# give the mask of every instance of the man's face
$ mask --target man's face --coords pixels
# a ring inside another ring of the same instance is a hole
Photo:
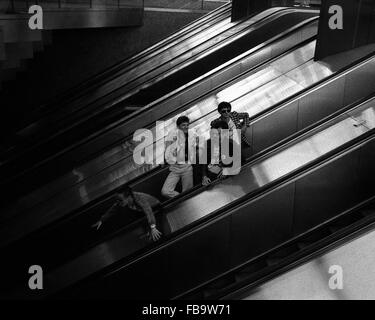
[[[189,123],[188,122],[184,122],[182,123],[177,127],[185,133],[185,134],[188,133],[189,125]]]
[[[225,107],[220,110],[221,117],[223,117],[225,119],[229,118],[229,114],[231,110],[230,109],[229,107]]]

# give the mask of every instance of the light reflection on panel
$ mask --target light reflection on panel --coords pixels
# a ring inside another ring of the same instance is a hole
[[[221,91],[216,94],[217,100],[218,102],[227,101],[232,101],[245,94],[257,88],[257,86],[262,85],[277,77],[281,75],[276,69],[270,66],[268,66],[263,68],[259,71],[249,76],[233,85],[232,85]]]
[[[284,76],[280,76],[279,78],[269,83],[265,86],[259,88],[253,92],[233,102],[233,107],[236,111],[241,112],[248,112],[251,117],[255,116],[259,113],[269,108],[275,104],[300,91],[304,89],[295,82],[288,78]]]
[[[319,64],[319,68],[318,69],[316,63],[312,62],[303,65],[301,70],[293,70],[285,75],[289,77],[304,87],[307,87],[327,77],[332,74],[333,70],[331,68],[327,67],[323,64]]]
[[[270,66],[277,70],[281,73],[285,73],[289,71],[290,70],[289,66],[292,65],[299,65],[311,59],[314,55],[316,42],[314,41],[304,46],[303,49],[296,50],[289,54],[270,64]]]
[[[369,129],[374,127],[375,125],[375,108],[366,108],[365,104],[363,107],[347,114],[357,121],[357,125],[358,127],[363,129],[365,128]]]
[[[306,140],[292,147],[285,150],[261,163],[253,168],[253,171],[259,186],[262,186],[281,177],[290,172],[337,148],[345,143],[350,141],[368,131],[368,129],[356,127],[357,122],[351,118],[347,118],[327,129],[323,130]]]
[[[374,118],[375,110],[374,99],[361,108],[366,108],[359,113],[363,120],[366,120],[366,126],[358,125],[359,121],[348,115],[342,116],[338,122],[307,137],[303,140],[260,162],[243,168],[239,175],[231,177],[201,193],[181,203],[167,213],[167,219],[173,232],[215,211],[250,192],[266,185],[310,163],[314,160],[331,151],[375,128],[375,123]]]

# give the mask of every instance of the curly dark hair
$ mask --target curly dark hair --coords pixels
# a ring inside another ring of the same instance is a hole
[[[222,109],[227,108],[229,108],[230,111],[232,108],[231,104],[228,102],[223,102],[219,103],[219,104],[217,108],[218,112],[220,113]]]
[[[180,116],[176,121],[176,125],[178,126],[183,123],[187,122],[188,124],[190,121],[190,119],[186,116]]]

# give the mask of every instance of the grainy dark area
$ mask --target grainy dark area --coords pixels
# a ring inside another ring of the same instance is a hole
[[[144,25],[140,27],[106,28],[73,30],[58,30],[53,32],[52,39],[52,45],[48,47],[34,59],[30,61],[27,70],[19,74],[17,80],[5,84],[1,96],[1,110],[8,116],[1,119],[6,119],[6,123],[0,121],[5,126],[20,117],[20,108],[14,108],[14,105],[22,106],[22,112],[25,116],[38,105],[75,86],[81,82],[162,39],[192,21],[200,17],[201,13],[144,12]]]

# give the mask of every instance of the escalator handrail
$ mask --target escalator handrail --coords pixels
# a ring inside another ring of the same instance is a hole
[[[108,193],[104,196],[100,197],[78,209],[72,211],[69,215],[69,217],[75,216],[78,212],[80,212],[88,210],[94,206],[99,204],[107,200],[108,200]],[[303,28],[317,19],[317,18],[314,17],[297,25],[296,26],[285,31],[281,38],[287,36],[292,33],[296,32],[298,30]],[[158,167],[147,172],[143,175],[137,177],[133,180],[132,185],[133,185],[139,181],[139,180],[143,179],[153,173],[154,173],[161,169]],[[267,61],[271,61],[277,58],[286,54],[292,50],[294,50],[295,46],[285,52]],[[298,44],[296,47],[301,45],[302,44]],[[116,192],[117,189],[112,192]],[[192,190],[195,190],[196,186],[195,188]],[[247,70],[245,73],[248,72]],[[310,40],[305,40],[308,41]]]
[[[329,236],[309,249],[310,253],[301,257],[294,259],[282,267],[260,279],[256,280],[256,283],[252,283],[248,286],[237,289],[236,288],[236,292],[227,293],[224,297],[220,297],[219,299],[227,299],[243,290],[247,290],[249,288],[253,288],[272,279],[273,278],[308,262],[315,258],[320,256],[323,254],[333,250],[343,245],[349,241],[356,238],[362,234],[374,229],[375,225],[375,220],[373,217],[369,220],[365,218],[347,227],[348,229],[341,232],[337,235]],[[367,204],[373,202],[374,196],[366,201]],[[324,227],[322,224],[317,227]],[[296,238],[295,241],[299,241]]]
[[[18,147],[14,152],[13,148],[3,153],[3,159],[0,165],[0,167],[5,164],[9,162],[14,158],[18,158],[19,157],[26,152],[31,152],[35,148],[42,144],[52,140],[54,137],[63,134],[62,130],[67,130],[67,127],[64,127],[64,129],[60,129],[59,132],[55,133],[51,135],[42,140],[40,139],[34,144],[25,150],[25,148],[21,148],[20,152]],[[235,37],[239,34],[244,33],[250,28],[254,25],[262,24],[268,19],[272,18],[276,15],[286,11],[301,11],[301,9],[289,8],[282,8],[277,11],[272,12],[258,21],[235,34],[232,34],[227,38],[220,42],[214,45],[215,47],[220,46],[227,41]],[[120,87],[107,93],[99,98],[89,103],[89,105],[96,103],[98,99],[109,96],[118,95],[118,91],[122,89],[125,84]],[[137,112],[144,109],[142,108],[137,111],[132,113],[124,118],[124,122],[130,120],[140,112]],[[190,65],[194,62],[194,57],[191,57],[182,63]],[[110,99],[116,100],[116,104],[120,103],[119,99],[123,99],[117,96]],[[201,55],[213,48],[207,48],[198,54]],[[77,126],[80,121],[76,121],[70,128]],[[58,153],[60,154],[66,150],[74,147],[69,147]],[[108,102],[104,104],[114,105],[114,102]],[[152,79],[149,79],[144,83],[149,84]],[[102,130],[98,131],[94,134],[99,135]],[[140,90],[138,85],[135,90],[138,92]],[[168,71],[162,73],[170,72],[171,69],[166,70]],[[168,61],[162,64],[170,63]],[[161,65],[159,65],[154,68],[157,68]],[[160,75],[155,76],[160,78]],[[85,138],[85,140],[89,139],[90,138]],[[86,122],[89,119],[85,119]],[[236,27],[232,26],[231,28]],[[79,111],[82,109],[81,107]]]
[[[93,202],[87,205],[89,207],[84,209],[81,206],[81,208],[74,211],[72,211],[72,216],[75,216],[80,210],[80,212],[88,210],[99,203],[103,203],[102,202],[107,200],[108,198],[108,194],[104,196],[97,199]],[[157,171],[160,168],[154,168],[154,169],[138,177],[130,184],[134,187],[135,184],[146,177],[147,176]],[[257,158],[262,155],[267,153],[267,149],[257,154]],[[180,199],[180,196],[169,202],[171,203],[171,205]],[[184,199],[194,193],[187,193],[189,194],[185,194],[181,195]],[[316,90],[316,86],[311,87],[313,88],[308,88],[308,90]],[[189,192],[193,192],[197,190],[199,190],[196,192],[200,192],[199,189],[194,188],[194,189]],[[339,73],[334,75],[336,76],[334,77],[339,77],[343,75]],[[297,96],[306,94],[306,92],[302,93],[298,93]],[[119,188],[114,190],[113,193],[118,191],[121,187]],[[330,81],[332,80],[327,79],[323,82]],[[352,106],[350,105],[345,109],[348,109]],[[311,127],[304,129],[307,130],[311,129]],[[289,139],[293,139],[293,135],[292,137],[289,137]],[[363,58],[365,61],[367,56]],[[335,117],[334,113],[331,117]],[[283,144],[287,141],[282,141]],[[275,145],[271,147],[274,149]],[[355,63],[359,64],[359,62],[358,61]],[[297,133],[300,133],[304,131],[301,131]],[[359,60],[360,62],[362,59]],[[168,206],[168,201],[167,204]]]
[[[211,76],[213,72],[217,72],[223,67],[238,62],[236,58],[231,60],[219,67],[196,79],[166,95],[152,103],[143,107],[120,120],[100,130],[98,130],[93,134],[79,141],[73,145],[68,147],[56,154],[44,159],[43,161],[39,162],[41,164],[47,161],[71,150],[87,142],[108,131],[113,129],[113,128],[131,120],[137,116],[142,112],[149,110],[156,104],[168,99],[172,96],[181,92],[179,91],[187,90],[198,82],[196,81],[200,81]],[[318,19],[318,17],[312,17],[297,25],[297,28],[302,28],[313,21]],[[290,8],[283,8],[282,10],[275,12],[264,18],[267,19],[281,12],[290,11],[299,11],[298,9]],[[178,109],[185,107],[188,104],[217,89],[217,87],[194,99],[182,105]],[[24,152],[17,154],[11,158],[5,159],[2,161],[2,165],[11,162],[13,158],[19,158]],[[277,37],[278,38],[283,37],[297,30],[296,28],[290,28]],[[274,41],[274,37],[268,41],[254,48],[254,51],[258,50]],[[29,152],[34,148],[44,142],[37,142],[39,143],[24,151]],[[230,80],[231,81],[236,81],[236,79],[249,71],[249,70],[241,74]],[[117,141],[106,147],[106,149],[110,148],[119,142]],[[163,116],[164,118],[177,111],[175,110]],[[131,138],[131,134],[127,137],[120,140],[127,140]],[[262,19],[256,23],[264,23]],[[99,153],[103,153],[103,148]],[[227,82],[221,85],[222,86],[227,84]],[[145,127],[151,126],[151,124]],[[91,156],[95,158],[95,155]],[[8,180],[4,182],[7,183]]]
[[[375,195],[328,220],[323,222],[316,226],[258,255],[249,259],[235,267],[189,290],[172,298],[172,300],[181,299],[192,294],[193,293],[201,290],[220,279],[239,272],[244,268],[257,261],[267,258],[267,256],[271,256],[281,250],[302,241],[306,237],[316,232],[325,228],[342,217],[350,215],[373,203],[375,199]],[[220,294],[220,297],[215,296],[215,299],[227,299],[241,291],[253,288],[274,278],[276,274],[284,273],[288,270],[294,269],[298,265],[300,265],[323,253],[327,247],[326,245],[319,249],[318,247],[322,247],[322,243],[324,244],[338,236],[336,235],[329,235],[313,244],[311,248],[309,248],[310,254],[306,255],[306,252],[300,258],[301,253],[297,253],[297,257],[287,257],[288,263],[282,262],[287,266],[282,266],[280,271],[280,265],[273,267],[278,270],[264,276],[262,275],[253,280],[249,281],[251,283],[245,285],[241,282],[225,292]],[[358,229],[367,229],[371,225],[375,225],[375,221],[374,217],[370,222],[365,217],[359,221],[355,222],[349,226],[349,234]],[[334,243],[343,243],[344,238],[341,238]]]
[[[284,104],[287,104],[295,100],[297,100],[322,86],[343,76],[347,73],[352,72],[352,70],[360,67],[361,65],[366,63],[374,58],[374,53],[370,53],[359,59],[349,64],[337,72],[307,87],[287,98],[273,105],[272,107],[262,111],[258,114],[250,118],[252,122],[266,115],[271,113],[275,110],[279,108],[283,107]],[[160,170],[160,166],[159,166],[147,172],[138,176],[131,181],[130,184],[133,185],[138,181],[143,179],[155,171]],[[210,94],[212,90],[203,95],[187,103],[188,104],[197,99],[199,99],[203,96]],[[177,111],[175,110],[165,116],[169,116]],[[286,54],[292,50],[293,48],[284,53]],[[117,188],[112,192],[116,192]],[[242,74],[237,77],[240,77],[244,74]],[[213,90],[217,90],[217,88],[213,89]],[[306,40],[307,42],[311,40]],[[232,79],[231,81],[236,81]],[[223,86],[227,84],[225,83]],[[181,106],[184,107],[185,105]]]
[[[194,189],[190,192],[199,192],[199,188],[195,189]],[[184,194],[186,195],[183,195],[184,199],[187,197],[189,197],[189,194]],[[342,74],[338,74],[340,75],[336,75],[336,77],[342,76]],[[262,153],[266,154],[267,150],[266,150]],[[347,109],[350,108],[350,106],[344,109],[345,110]],[[316,90],[316,88],[314,88],[311,90]],[[256,156],[261,156],[261,154],[259,154]],[[97,201],[104,201],[101,199],[99,200]],[[330,117],[332,117],[336,114],[334,114]],[[94,204],[90,204],[90,208],[92,205]],[[80,208],[80,212],[82,209],[83,208]],[[122,232],[123,229],[119,230]],[[177,199],[174,200],[177,201],[179,200]],[[311,129],[309,128],[305,130]],[[192,193],[190,194],[190,195],[194,194]],[[148,174],[151,172],[146,173]],[[273,146],[271,147],[276,147],[274,146]],[[173,205],[172,202],[171,205]],[[301,133],[300,131],[299,133]],[[291,136],[290,138],[292,138]],[[285,142],[284,140],[283,142]],[[175,202],[177,203],[179,202]]]
[[[242,167],[243,168],[252,165],[281,151],[286,147],[294,143],[310,133],[329,122],[331,122],[340,117],[341,115],[352,111],[370,100],[375,98],[375,93],[373,93],[352,103],[326,117],[305,128],[269,147],[255,155],[248,158]],[[173,198],[162,203],[163,209],[169,209],[205,190],[208,188],[202,185],[197,185],[192,189]],[[101,239],[97,242],[92,244],[92,247],[121,233],[124,233],[138,225],[146,225],[146,218],[143,217],[121,228]],[[154,215],[158,216],[161,212],[156,210]],[[107,198],[99,202],[100,203],[109,200]],[[84,210],[84,211],[92,209],[90,207]]]
[[[53,98],[49,101],[42,104],[39,108],[42,109],[49,109],[54,103],[63,104],[63,100],[70,100],[73,95],[77,95],[77,98],[82,92],[82,90],[88,90],[90,86],[99,87],[101,84],[94,83],[98,81],[101,82],[108,80],[102,78],[111,77],[111,73],[116,73],[120,72],[122,68],[126,67],[131,63],[133,63],[145,57],[165,45],[169,44],[174,41],[178,40],[179,37],[186,33],[190,32],[204,23],[216,18],[231,7],[231,3],[226,3],[198,19],[186,25],[172,34],[161,40],[149,47],[124,60],[119,62],[105,70],[87,79],[73,88],[69,89]]]
[[[168,235],[162,243],[153,244],[130,255],[123,258],[111,265],[89,276],[90,279],[105,274],[111,274],[139,260],[149,256],[160,250],[201,229],[229,215],[240,207],[247,203],[255,201],[259,198],[266,195],[283,186],[302,177],[332,161],[352,151],[374,139],[375,139],[375,129],[370,129],[369,131],[347,142],[323,155],[319,156],[309,163],[304,165],[269,183],[228,204],[223,207],[218,209],[206,216]],[[292,144],[301,140],[311,132],[308,132],[297,138]],[[244,166],[249,166],[254,163],[248,163]],[[319,126],[313,130],[315,131],[319,130]],[[288,147],[284,145],[281,150]],[[358,104],[355,108],[360,107]],[[274,151],[279,152],[280,150]]]
[[[280,38],[285,37],[295,32],[300,28],[302,28],[320,18],[317,16],[305,20],[294,27],[284,31],[279,35],[270,39],[267,41],[257,46],[217,67],[203,75],[186,84],[182,86],[162,97],[150,103],[129,115],[118,121],[114,125],[112,124],[109,126],[117,126],[131,120],[139,114],[149,110],[157,104],[159,104],[165,101],[178,94],[182,91],[188,90],[193,87],[196,83],[202,80],[213,76],[215,72],[217,72],[222,69],[230,65],[237,63],[243,56],[251,54],[269,45],[273,42]],[[206,95],[211,94],[215,90],[223,86],[227,85],[231,82],[238,81],[237,79],[243,76],[254,69],[259,68],[259,65],[238,75],[234,78],[224,83],[217,87],[206,92],[206,93],[195,98],[182,106],[177,108],[180,109],[193,102],[201,98]],[[271,15],[266,17],[267,19],[281,12],[292,11],[293,9],[288,8],[276,12]],[[163,116],[165,117],[169,116],[177,111],[175,110]],[[273,58],[268,61],[272,61],[281,56],[285,54],[284,53],[281,55]],[[109,130],[107,127],[100,131],[105,131]],[[130,135],[124,139],[126,140],[132,137]],[[265,23],[262,20],[256,23]],[[145,127],[150,127],[153,123],[152,123]],[[287,51],[288,53],[291,49]]]
[[[295,31],[305,27],[309,24],[318,19],[314,17],[304,22],[297,26],[287,30],[283,36],[287,37],[290,33],[297,32]],[[149,171],[144,174],[137,177],[133,180],[132,185],[143,179],[147,176],[160,169],[161,168],[157,167]],[[272,60],[279,58],[277,57],[283,56],[291,51],[295,50],[295,48],[300,46],[302,44],[298,44],[290,49],[275,57],[268,60],[267,61],[267,62],[274,61]],[[101,197],[93,201],[96,201],[89,204],[91,205],[91,206],[98,201],[101,201]],[[309,39],[305,41],[307,42],[310,41]],[[250,72],[249,71],[249,70],[245,72],[244,73]],[[302,42],[302,43],[306,43],[304,42]],[[242,76],[242,75],[243,74],[239,75]]]
[[[337,72],[332,74],[327,77],[316,82],[311,85],[304,88],[300,91],[281,101],[276,103],[270,108],[264,110],[253,116],[249,118],[252,123],[260,118],[272,113],[275,110],[284,106],[282,105],[288,104],[303,97],[311,92],[316,90],[330,82],[334,81],[339,78],[343,77],[347,73],[351,72],[356,69],[367,63],[375,58],[375,53],[370,53],[347,65],[343,68]],[[130,182],[129,183],[133,186],[133,181],[137,181],[146,177],[149,173],[159,169],[161,167],[157,167],[137,177]],[[201,96],[188,102],[188,105],[196,100],[200,99],[204,96],[210,94],[213,90],[217,90],[217,87]],[[296,48],[294,47],[284,53],[286,54],[290,52]],[[271,61],[285,55],[283,54],[274,58],[269,61]],[[177,112],[175,110],[165,116],[172,116],[170,115]],[[303,42],[304,43],[311,41],[311,38]],[[127,139],[125,137],[124,141],[130,139],[131,137],[130,135]],[[235,81],[235,79],[231,79],[230,82]],[[243,76],[243,73],[236,78]],[[222,86],[227,85],[225,82]]]
[[[87,105],[91,105],[96,103],[104,97],[110,98],[116,102],[107,102],[103,104],[112,107],[112,106],[122,102],[123,99],[126,99],[130,97],[140,91],[140,90],[151,86],[152,82],[161,77],[165,74],[170,73],[172,69],[170,67],[168,70],[164,71],[160,74],[158,74],[152,78],[147,80],[129,91],[128,96],[125,98],[123,94],[119,94],[120,89],[121,90],[130,83],[144,76],[144,74],[138,76],[126,83],[115,89],[105,93],[105,94],[93,101],[87,104],[85,103],[80,103],[81,107],[77,110],[63,117],[59,120],[63,120],[67,117],[71,117],[75,112],[79,112],[85,109]],[[298,9],[292,8],[283,8],[278,11],[273,12],[251,25],[242,30],[241,30],[234,34],[232,34],[218,43],[215,43],[215,47],[219,47],[230,39],[234,38],[240,34],[245,33],[250,28],[255,25],[261,24],[266,20],[281,12],[289,10],[294,11],[292,10],[298,11]],[[196,56],[200,56],[213,49],[213,47],[199,51],[199,53],[194,56],[190,57],[182,62],[177,66],[184,65],[184,67],[191,65],[195,60]],[[169,64],[171,61],[166,61],[162,63],[157,65],[153,68],[147,71],[149,73],[159,68],[160,66]],[[78,123],[83,120],[75,120],[74,124],[69,127],[76,127]],[[184,55],[186,53],[182,52],[174,57],[174,59],[178,58],[180,55]],[[52,139],[50,135],[43,141],[48,141]],[[236,27],[239,23],[232,26],[226,31]],[[132,113],[126,119],[133,119]],[[84,121],[88,120],[86,114]],[[39,139],[37,145],[41,144]],[[174,65],[173,69],[177,68]],[[137,115],[140,112],[136,111]],[[129,93],[131,94],[129,97]]]
[[[277,179],[262,187],[255,191],[250,193],[215,211],[208,216],[190,224],[180,230],[173,232],[173,236],[169,236],[162,244],[155,245],[151,248],[146,248],[145,252],[133,254],[129,262],[129,257],[124,257],[112,265],[107,267],[100,271],[96,272],[94,277],[112,274],[138,261],[147,257],[194,233],[198,230],[202,229],[231,214],[245,203],[253,202],[255,200],[272,192],[276,189],[288,184],[326,164],[327,163],[339,158],[344,155],[375,139],[375,129],[371,129],[366,133],[350,141],[345,143],[336,149],[331,151],[326,154],[319,157],[310,163],[287,174],[283,177]],[[89,277],[92,279],[93,275]]]
[[[77,283],[98,277],[111,274],[159,251],[205,227],[210,225],[228,216],[245,204],[252,202],[296,180],[337,159],[357,149],[375,139],[375,129],[373,128],[367,132],[351,140],[344,143],[340,146],[318,157],[312,161],[288,173],[234,201],[214,211],[205,217],[198,220],[167,236],[163,243],[155,244],[128,256],[121,259],[113,264],[106,267],[96,272],[84,279],[79,280]],[[295,142],[303,140],[305,136],[312,133],[307,133],[297,138]],[[322,128],[317,127],[314,131],[315,132]],[[329,123],[325,123],[324,126],[329,126]],[[356,108],[361,107],[358,104]],[[246,164],[247,167],[252,164]],[[285,145],[283,148],[289,147]]]

